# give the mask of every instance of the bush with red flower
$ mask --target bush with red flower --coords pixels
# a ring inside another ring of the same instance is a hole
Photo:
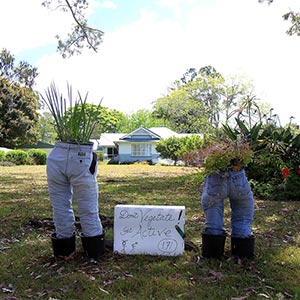
[[[282,168],[282,176],[284,179],[288,178],[288,177],[290,173],[289,169],[287,168],[289,167],[286,167]]]

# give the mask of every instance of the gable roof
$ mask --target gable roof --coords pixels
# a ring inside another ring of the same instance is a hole
[[[166,127],[153,127],[148,129],[150,130],[158,135],[161,139],[165,139],[170,137],[173,136],[178,136],[178,133],[177,133]]]
[[[116,146],[114,142],[119,140],[123,135],[124,137],[124,133],[104,133],[102,134],[101,135],[99,140],[98,140],[100,148],[101,147],[114,147]]]
[[[99,147],[115,147],[117,143],[127,142],[129,141],[136,142],[157,141],[162,139],[166,139],[173,136],[178,137],[190,136],[194,134],[187,134],[183,133],[181,134],[177,133],[166,127],[156,127],[146,128],[142,126],[137,129],[127,134],[123,133],[105,133],[101,134],[99,141]]]
[[[160,138],[161,137],[152,131],[142,126],[137,129],[125,135],[118,140],[139,140],[141,141],[144,140],[159,140]]]

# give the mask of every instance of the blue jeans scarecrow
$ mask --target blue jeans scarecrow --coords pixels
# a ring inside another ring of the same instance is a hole
[[[250,258],[254,258],[254,237],[251,230],[254,213],[254,201],[252,192],[243,168],[238,171],[230,170],[209,175],[206,176],[201,201],[202,207],[204,211],[206,219],[205,224],[205,229],[202,235],[202,255],[205,257],[213,257],[217,258],[223,256],[226,237],[224,227],[224,202],[225,198],[229,198],[231,211],[231,246],[232,254],[239,257]]]
[[[84,251],[89,258],[98,259],[104,252],[104,233],[98,211],[98,187],[96,178],[97,172],[97,156],[93,153],[92,144],[78,144],[70,142],[57,142],[54,148],[47,158],[47,169],[48,189],[53,211],[53,218],[56,232],[51,236],[53,249],[55,256],[68,256],[75,251],[75,220],[72,202],[73,194],[78,206],[78,212],[82,231],[81,235],[81,239]]]

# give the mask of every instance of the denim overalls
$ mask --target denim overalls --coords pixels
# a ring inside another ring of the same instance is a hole
[[[72,197],[73,193],[78,206],[78,213],[80,220],[83,235],[89,237],[101,235],[103,230],[98,211],[98,187],[96,178],[97,172],[97,160],[93,158],[92,145],[84,145],[61,142],[57,142],[54,148],[49,155],[47,159],[47,171],[48,189],[53,211],[53,219],[56,231],[56,238],[70,238],[74,234],[75,228],[75,219],[72,204]]]
[[[225,233],[224,226],[224,199],[229,197],[231,210],[231,236],[234,237],[245,238],[252,235],[252,231],[251,227],[254,215],[254,198],[248,181],[246,177],[244,169],[236,172],[231,170],[209,175],[206,176],[204,186],[201,202],[206,217],[205,226],[205,233],[216,235],[220,235]]]

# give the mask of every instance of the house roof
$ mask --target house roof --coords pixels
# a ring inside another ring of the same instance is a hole
[[[173,136],[176,137],[183,137],[187,136],[198,135],[202,136],[202,134],[184,133],[177,133],[166,127],[153,127],[148,129],[154,132],[158,135],[159,135],[161,139],[166,139]]]
[[[99,142],[100,147],[106,146],[104,147],[115,147],[116,143],[120,143],[128,141],[135,142],[143,142],[156,141],[161,139],[165,139],[173,136],[177,137],[190,136],[194,134],[181,134],[177,133],[166,127],[156,127],[146,128],[142,126],[130,133],[102,133]]]
[[[127,134],[120,138],[120,140],[140,140],[145,140],[149,141],[149,139],[152,140],[158,140],[162,138],[154,132],[142,126],[137,129]]]
[[[102,133],[98,142],[100,147],[106,146],[107,147],[114,147],[115,145],[115,143],[114,142],[119,140],[123,135],[124,137],[124,133]]]
[[[173,136],[178,136],[178,133],[177,133],[166,127],[153,127],[148,129],[150,130],[158,135],[161,139],[165,139],[170,137]]]
[[[6,152],[11,151],[9,150],[13,150],[8,148],[2,147],[0,147],[0,150]]]

